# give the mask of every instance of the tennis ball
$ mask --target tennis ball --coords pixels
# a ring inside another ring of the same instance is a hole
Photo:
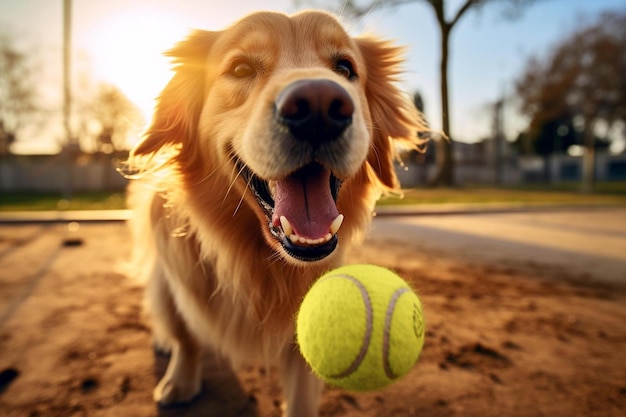
[[[424,325],[421,302],[405,281],[393,272],[385,268],[372,265],[348,265],[330,271],[317,280],[304,298],[297,316],[296,335],[302,355],[316,374],[330,384],[354,391],[372,390],[384,387],[409,371],[418,359],[424,343]]]

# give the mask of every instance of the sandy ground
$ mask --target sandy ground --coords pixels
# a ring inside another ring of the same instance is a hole
[[[418,363],[409,375],[384,390],[357,394],[334,388],[326,388],[321,407],[321,416],[551,416],[623,416],[626,409],[626,287],[599,283],[568,268],[546,266],[540,262],[518,263],[474,263],[443,250],[397,243],[377,236],[350,255],[350,261],[375,263],[394,268],[416,288],[424,304],[427,326],[426,346]],[[281,392],[275,369],[258,366],[233,373],[208,351],[203,381],[204,395],[190,406],[171,409],[158,409],[151,400],[152,390],[167,363],[167,357],[156,355],[151,348],[150,329],[141,317],[141,289],[124,278],[119,268],[130,245],[123,223],[83,224],[78,232],[70,233],[64,225],[0,225],[0,416],[281,416]],[[83,245],[64,246],[60,243],[67,238],[83,238]]]

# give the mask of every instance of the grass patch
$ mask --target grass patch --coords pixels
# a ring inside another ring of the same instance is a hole
[[[510,190],[529,191],[547,191],[545,192],[555,191],[579,193],[581,189],[581,182],[565,182],[551,185],[541,184],[524,184],[508,187]],[[603,182],[596,182],[594,185],[594,194],[609,194],[626,196],[626,181],[605,181]]]
[[[484,188],[478,187],[419,189],[412,189],[404,190],[404,197],[389,196],[385,197],[379,201],[378,205],[448,204],[520,204],[537,205],[541,204],[586,205],[601,205],[606,204],[615,205],[626,204],[626,183],[608,183],[598,185],[597,192],[590,194],[582,194],[573,186],[567,184],[554,187],[540,186],[523,186],[511,188]]]
[[[379,201],[378,205],[452,204],[509,204],[538,205],[542,204],[585,205],[626,205],[626,182],[597,183],[595,194],[582,194],[578,191],[579,183],[559,184],[555,186],[539,185],[525,185],[503,188],[468,187],[452,188],[429,188],[404,190],[404,197],[385,197]],[[60,193],[10,193],[1,192],[0,197],[0,211],[74,210],[105,210],[126,208],[124,192],[106,192],[78,193],[69,201],[63,199]]]
[[[125,209],[125,192],[103,192],[79,193],[75,195],[69,200],[65,200],[60,193],[26,193],[22,192],[12,193],[2,193],[0,196],[0,211],[33,211],[56,210],[102,210]]]

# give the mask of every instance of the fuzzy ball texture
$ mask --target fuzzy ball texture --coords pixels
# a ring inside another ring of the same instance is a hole
[[[330,384],[357,391],[375,390],[383,387],[410,371],[419,357],[424,343],[424,324],[421,301],[405,281],[389,269],[372,265],[349,265],[332,270],[321,277],[310,289],[303,301],[297,316],[296,333],[302,355],[317,375]]]

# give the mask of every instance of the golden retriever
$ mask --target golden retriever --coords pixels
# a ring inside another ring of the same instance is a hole
[[[154,399],[163,405],[191,401],[202,388],[199,361],[203,346],[210,346],[236,365],[255,360],[274,361],[280,364],[287,416],[317,416],[322,383],[311,373],[294,343],[294,315],[309,286],[324,272],[341,264],[345,249],[367,229],[380,191],[398,187],[393,164],[398,144],[418,146],[417,132],[425,128],[411,101],[397,88],[401,49],[372,37],[351,38],[331,14],[308,10],[291,16],[269,12],[253,13],[223,31],[195,31],[168,53],[175,63],[174,76],[159,96],[153,119],[144,139],[132,150],[129,163],[141,179],[131,184],[129,203],[134,211],[133,229],[135,274],[147,281],[145,301],[153,322],[155,341],[172,352],[167,371],[154,390]]]

